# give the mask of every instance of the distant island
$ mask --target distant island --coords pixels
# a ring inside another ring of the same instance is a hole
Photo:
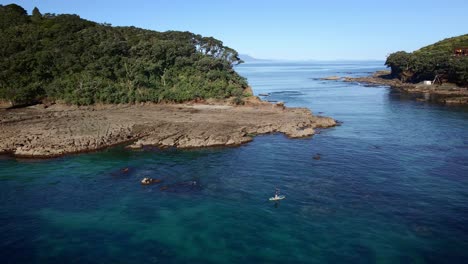
[[[242,61],[247,62],[256,62],[269,61],[271,60],[263,59],[256,58],[246,54],[239,54],[239,57]]]
[[[385,85],[391,86],[414,97],[420,101],[428,101],[456,105],[468,105],[468,34],[455,37],[448,38],[410,53],[403,51],[396,52],[389,55],[385,63],[392,71],[385,71],[377,72],[371,76],[357,78],[347,77],[337,78],[350,82],[358,82],[370,84]]]
[[[251,141],[254,135],[277,132],[281,132],[292,138],[311,136],[315,133],[315,128],[325,128],[337,125],[332,118],[316,116],[307,108],[286,108],[282,102],[274,104],[262,101],[254,96],[246,80],[234,71],[233,66],[243,62],[235,50],[225,46],[220,40],[188,32],[169,31],[159,32],[132,27],[114,27],[85,20],[76,15],[41,14],[36,7],[30,16],[21,6],[12,4],[0,7],[0,52],[3,58],[0,62],[0,149],[3,154],[25,157],[53,157],[71,153],[93,151],[118,144],[125,144],[130,148],[142,148],[146,146],[186,148],[217,146],[233,146]]]

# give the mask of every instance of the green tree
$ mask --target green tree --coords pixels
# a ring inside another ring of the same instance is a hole
[[[10,4],[5,6],[0,5],[0,30],[5,29],[23,24],[29,22],[29,18],[25,9],[18,5],[14,4]]]
[[[32,12],[31,20],[36,23],[41,21],[42,19],[42,15],[37,7],[35,7]]]
[[[114,27],[85,20],[76,15],[41,14],[35,7],[32,16],[28,16],[25,10],[15,4],[6,7],[0,6],[0,21],[8,21],[13,18],[16,23],[10,24],[6,23],[1,30],[0,43],[0,55],[5,59],[0,61],[0,98],[10,100],[20,104],[32,103],[45,98],[65,101],[69,103],[82,105],[100,102],[107,103],[127,103],[149,101],[159,102],[164,101],[180,102],[200,98],[223,98],[240,95],[247,86],[247,82],[233,70],[233,65],[241,62],[236,51],[223,45],[221,41],[211,37],[205,37],[189,32],[170,31],[159,32],[130,27]]]
[[[411,53],[401,51],[393,53],[388,56],[385,65],[391,68],[392,76],[399,78],[403,81],[414,82],[419,82],[425,80],[432,80],[436,75],[447,81],[455,83],[462,86],[468,85],[467,74],[468,76],[468,56],[461,57],[452,55],[454,48],[468,46],[468,34],[457,37],[446,39]]]

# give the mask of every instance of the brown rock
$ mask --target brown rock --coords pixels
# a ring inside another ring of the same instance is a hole
[[[342,78],[338,76],[327,76],[329,77],[320,78],[323,80],[339,80]]]
[[[0,111],[0,151],[12,153],[18,156],[31,157],[48,157],[59,156],[64,154],[96,150],[113,145],[134,141],[128,148],[140,148],[146,145],[161,147],[172,147],[185,148],[227,145],[231,146],[238,145],[251,141],[253,135],[277,132],[281,132],[291,137],[301,137],[313,135],[317,127],[323,128],[337,125],[332,118],[314,116],[309,109],[280,107],[270,103],[259,101],[250,105],[234,107],[226,104],[194,104],[162,105],[154,104],[134,105],[102,105],[91,107],[80,107],[55,104],[45,108],[33,107],[4,110]]]

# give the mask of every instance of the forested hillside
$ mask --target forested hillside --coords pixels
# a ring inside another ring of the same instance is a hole
[[[437,75],[441,81],[451,82],[463,86],[468,85],[468,56],[456,55],[454,50],[459,49],[468,48],[468,34],[460,36],[446,39],[420,49],[414,52],[410,53],[403,51],[393,53],[387,58],[386,65],[391,68],[392,75],[399,78],[403,81],[416,83],[425,80],[433,80]]]
[[[98,103],[126,103],[150,101],[159,102],[163,101],[180,102],[194,99],[213,98],[240,97],[247,86],[246,80],[233,71],[233,66],[241,62],[236,51],[226,46],[220,41],[211,37],[203,37],[194,33],[173,31],[159,32],[132,27],[114,27],[85,20],[76,15],[41,14],[36,7],[30,16],[21,6],[12,4],[0,7],[0,98],[18,104],[27,104],[43,100],[59,100],[69,103],[83,105]]]

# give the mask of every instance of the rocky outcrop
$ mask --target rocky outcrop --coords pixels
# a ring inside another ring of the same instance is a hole
[[[327,76],[329,77],[320,78],[320,80],[339,80],[343,77],[335,76]]]
[[[416,84],[403,82],[398,79],[391,76],[389,71],[378,71],[371,76],[354,78],[352,77],[344,77],[343,81],[348,82],[354,82],[361,83],[372,86],[377,85],[379,86],[384,85],[389,86],[419,101],[435,102],[450,105],[464,105],[468,104],[468,89],[463,87],[459,87],[453,84],[445,83],[441,85],[434,85]]]
[[[373,74],[369,76],[359,77],[344,77],[341,79],[345,82],[349,82],[362,83],[371,86],[376,85],[374,86],[388,85],[386,86],[397,87],[413,87],[414,85],[410,83],[405,83],[396,78],[394,78],[390,75],[390,71],[378,71]]]
[[[323,128],[337,125],[332,118],[315,116],[306,108],[287,108],[282,105],[267,103],[254,98],[247,102],[245,106],[217,105],[202,104],[168,105],[147,104],[143,105],[117,105],[85,107],[54,105],[45,108],[41,105],[18,109],[0,110],[0,153],[10,153],[17,156],[28,157],[50,157],[73,153],[91,151],[129,142],[129,148],[140,148],[147,145],[161,147],[193,148],[215,146],[235,146],[251,141],[254,135],[277,132],[281,132],[292,138],[310,136],[315,133],[314,128]]]

